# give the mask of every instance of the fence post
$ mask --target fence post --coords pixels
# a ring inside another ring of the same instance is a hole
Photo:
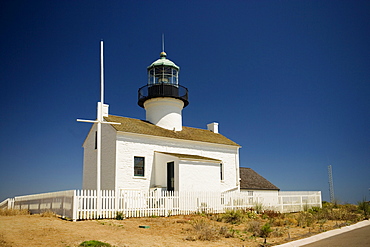
[[[11,198],[7,199],[7,209],[13,209],[14,207],[14,198]]]
[[[76,190],[73,191],[72,204],[73,202],[72,209],[72,219],[75,223],[77,219],[77,211],[78,207],[77,206],[78,202]]]
[[[118,197],[118,189],[116,189],[115,192],[115,198],[114,213],[114,217],[117,216],[118,208],[118,204],[119,206],[118,202],[119,198]]]
[[[169,195],[170,191],[165,191],[164,197],[165,207],[165,217],[168,217],[169,215],[169,206],[168,208],[169,204],[168,206],[169,202]]]

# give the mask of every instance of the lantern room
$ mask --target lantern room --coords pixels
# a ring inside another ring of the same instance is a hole
[[[147,67],[148,81],[147,85],[140,88],[138,92],[138,105],[144,108],[144,102],[149,99],[163,97],[168,97],[178,99],[184,102],[184,108],[189,104],[188,99],[188,90],[184,87],[179,84],[179,67],[175,63],[165,57],[167,57],[167,55],[163,50],[160,54],[160,58]]]
[[[171,85],[176,86],[178,86],[178,77],[179,67],[174,63],[166,58],[166,53],[161,51],[160,55],[160,59],[159,59],[151,64],[147,69],[148,69],[148,85],[151,85],[162,84],[162,83]]]

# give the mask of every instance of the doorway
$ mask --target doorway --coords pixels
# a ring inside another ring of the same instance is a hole
[[[174,191],[174,162],[168,162],[167,165],[167,191]]]

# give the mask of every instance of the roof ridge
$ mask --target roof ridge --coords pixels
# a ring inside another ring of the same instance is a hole
[[[241,146],[221,134],[210,131],[209,130],[192,127],[186,127],[185,125],[181,131],[175,131],[162,128],[153,124],[148,121],[134,118],[125,117],[113,115],[108,115],[108,117],[103,117],[110,122],[120,122],[120,125],[110,125],[117,131],[133,133],[148,135],[165,137],[177,139],[197,141],[227,145],[236,146]]]

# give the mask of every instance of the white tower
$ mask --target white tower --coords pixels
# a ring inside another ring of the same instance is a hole
[[[154,62],[147,68],[148,74],[148,81],[147,85],[140,88],[138,92],[138,105],[146,109],[146,120],[160,127],[171,130],[178,131],[182,131],[182,109],[188,105],[188,89],[179,85],[178,75],[179,71],[179,67],[170,60],[166,58],[166,54],[164,51],[160,53],[160,58]]]

